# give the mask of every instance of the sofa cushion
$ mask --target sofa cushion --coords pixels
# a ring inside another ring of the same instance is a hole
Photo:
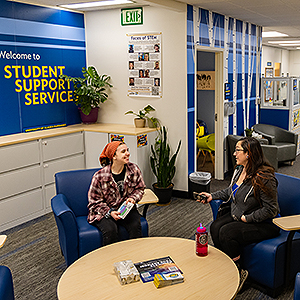
[[[291,143],[284,143],[280,142],[275,144],[278,148],[278,161],[282,161],[280,162],[293,160],[295,159],[296,145]]]

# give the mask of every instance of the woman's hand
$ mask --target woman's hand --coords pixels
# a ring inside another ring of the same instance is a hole
[[[134,199],[133,198],[128,198],[126,201],[126,205],[129,201],[130,202],[134,204],[136,203]]]
[[[116,221],[121,219],[120,215],[119,217],[120,212],[116,211],[111,211],[111,213],[110,214],[113,219],[116,220]]]
[[[202,199],[198,199],[195,201],[199,202],[204,203],[210,203],[208,202],[212,201],[212,197],[210,193],[204,192],[199,193],[200,196],[203,195],[207,197],[205,198],[201,200]]]
[[[247,223],[246,219],[244,215],[241,216],[241,221],[245,222],[246,223]]]

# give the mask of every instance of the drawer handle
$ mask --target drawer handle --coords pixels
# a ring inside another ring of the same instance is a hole
[[[43,141],[43,145],[47,146],[46,145],[49,143],[47,141]]]
[[[48,164],[44,164],[44,168],[48,168],[50,166]]]

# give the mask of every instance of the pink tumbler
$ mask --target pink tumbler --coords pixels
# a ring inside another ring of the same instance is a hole
[[[199,224],[201,225],[197,228],[196,233],[196,254],[199,256],[207,256],[208,252],[208,234],[205,227],[202,226],[202,223]]]

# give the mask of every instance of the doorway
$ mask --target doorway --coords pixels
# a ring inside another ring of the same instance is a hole
[[[223,117],[223,61],[223,53],[222,49],[208,48],[199,46],[196,51],[195,78],[196,76],[195,93],[195,104],[196,142],[196,157],[195,162],[197,171],[210,172],[213,178],[220,179],[224,179],[224,140]]]

